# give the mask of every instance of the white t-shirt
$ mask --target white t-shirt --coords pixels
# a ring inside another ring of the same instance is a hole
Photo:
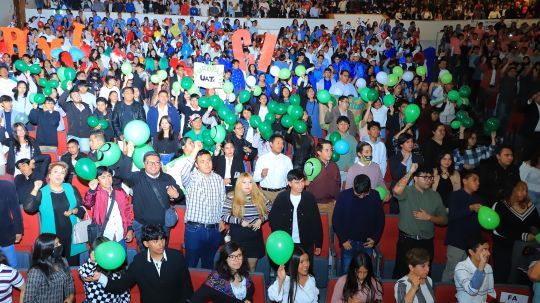
[[[123,237],[124,232],[122,218],[119,210],[118,203],[115,203],[112,210],[103,235],[109,239],[119,242]],[[111,202],[111,196],[109,196],[107,206],[107,212]]]
[[[294,243],[300,243],[300,237],[299,233],[298,222],[297,210],[301,199],[301,195],[296,196],[292,194],[290,194],[290,199],[294,207],[293,214],[293,215],[292,238]]]
[[[31,160],[32,158],[32,156],[30,146],[29,144],[21,144],[21,146],[19,152],[16,152],[15,155],[15,163],[20,160],[25,158]],[[20,174],[21,172],[17,169],[19,168],[15,168],[15,171],[14,176],[16,176]]]

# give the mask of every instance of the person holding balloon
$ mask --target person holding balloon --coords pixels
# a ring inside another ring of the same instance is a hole
[[[253,297],[255,289],[252,279],[248,276],[250,272],[246,255],[243,247],[235,242],[232,241],[224,244],[221,248],[218,261],[213,272],[208,277],[198,290],[196,291],[191,299],[191,303],[205,303],[209,301],[216,303],[249,303],[253,302]]]
[[[118,242],[127,250],[126,242],[132,242],[134,235],[132,227],[133,218],[133,214],[127,193],[120,187],[113,187],[112,176],[113,172],[110,168],[103,166],[97,167],[97,177],[89,182],[89,189],[81,203],[86,207],[92,210],[93,221],[101,227],[102,234],[98,234],[98,236],[104,236],[111,240]]]
[[[140,120],[146,122],[146,115],[142,103],[134,102],[134,91],[132,87],[124,87],[122,90],[122,101],[118,103],[115,107],[113,111],[112,120],[112,127],[115,134],[115,138],[120,141],[124,141],[124,136],[123,131],[125,127],[130,121],[135,120]]]
[[[309,116],[306,110],[304,110],[301,120],[299,121],[295,121],[295,126],[289,127],[285,135],[286,141],[290,143],[293,147],[293,156],[292,158],[293,168],[298,168],[302,169],[305,163],[314,153],[314,139],[311,135],[309,130],[309,126],[305,127],[308,121]],[[304,122],[305,123],[299,123],[300,121]]]
[[[350,121],[348,122],[354,121],[354,115],[349,108],[350,102],[346,95],[338,97],[338,106],[334,106],[332,102],[328,102],[329,111],[325,114],[324,121],[326,123],[329,125],[328,132],[329,134],[335,131],[339,131],[338,119],[343,116],[347,117]],[[353,123],[352,126],[349,122],[349,128],[345,132],[351,135],[354,136],[358,133],[357,125]]]
[[[36,140],[42,150],[52,151],[56,151],[58,144],[57,128],[59,127],[61,117],[59,112],[54,109],[56,101],[49,97],[48,96],[40,109],[39,104],[35,103],[32,104],[32,109],[28,117],[30,123],[34,125],[38,126],[36,133]]]
[[[102,130],[104,133],[106,142],[113,142],[114,134],[111,124],[112,114],[113,108],[109,107],[109,103],[108,100],[102,97],[98,97],[96,100],[96,108],[92,114],[98,119],[98,124],[92,130]]]
[[[92,111],[86,103],[83,103],[81,98],[77,90],[73,89],[73,83],[68,80],[67,89],[59,96],[58,103],[65,113],[68,118],[68,127],[67,140],[72,139],[76,139],[80,145],[81,151],[86,152],[90,152],[89,139],[91,128],[88,124],[88,118],[92,115]],[[71,102],[67,102],[69,97]]]
[[[496,131],[490,131],[490,145],[478,145],[478,138],[479,134],[477,130],[469,128],[462,131],[460,127],[459,138],[459,144],[457,148],[453,150],[453,155],[455,168],[460,171],[465,169],[468,170],[478,168],[481,161],[489,158],[494,154],[497,142]]]
[[[24,295],[24,302],[42,302],[46,303],[71,302],[75,302],[75,287],[68,263],[63,256],[63,252],[67,247],[57,235],[45,232],[39,235],[34,244],[32,250],[32,265],[28,271],[26,278],[26,291]]]
[[[60,161],[65,162],[68,166],[68,172],[66,176],[65,182],[71,183],[73,179],[76,175],[75,168],[77,161],[88,156],[80,151],[80,148],[77,140],[72,139],[67,142],[67,152],[60,157]]]
[[[332,141],[334,148],[333,158],[337,164],[340,170],[342,184],[344,185],[347,176],[347,172],[352,165],[354,164],[355,152],[353,147],[357,145],[357,141],[354,135],[353,136],[349,130],[351,126],[351,120],[345,116],[341,116],[336,120],[337,131],[328,133],[326,139]],[[349,102],[346,97],[342,102]]]
[[[268,289],[268,296],[271,301],[282,303],[314,303],[318,302],[319,290],[316,285],[316,280],[310,273],[310,264],[311,264],[309,256],[301,247],[295,245],[293,253],[288,262],[288,265],[281,263],[277,271],[277,277],[273,284]]]
[[[501,283],[520,284],[524,283],[519,276],[519,268],[528,268],[529,263],[540,258],[538,252],[524,253],[527,248],[535,248],[539,247],[537,238],[540,227],[540,218],[535,206],[528,194],[528,188],[525,182],[519,181],[508,195],[506,199],[496,202],[492,208],[500,219],[500,224],[494,228],[493,245],[494,267],[496,272],[495,277],[495,283]]]

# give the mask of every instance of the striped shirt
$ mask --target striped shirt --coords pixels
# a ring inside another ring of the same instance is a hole
[[[20,288],[24,284],[24,280],[21,274],[16,270],[4,264],[0,264],[0,303],[12,303],[12,287]]]
[[[494,298],[496,297],[496,293],[494,289],[494,282],[493,271],[490,265],[486,264],[484,271],[479,272],[468,256],[467,259],[457,264],[455,268],[454,279],[456,287],[456,297],[459,303],[485,303],[488,295]]]
[[[36,268],[31,268],[27,275],[27,283],[24,301],[27,302],[54,303],[61,303],[69,296],[75,294],[74,282],[70,272],[59,268],[58,271],[51,272],[48,277],[40,270]]]
[[[426,277],[425,283],[421,284],[414,298],[413,303],[434,303],[435,299],[433,287],[432,288],[433,283],[430,277]],[[412,288],[412,284],[407,275],[397,281],[394,287],[394,295],[397,303],[404,303],[407,292]]]
[[[455,169],[460,171],[464,169],[464,165],[468,165],[473,167],[477,167],[479,165],[480,161],[489,158],[493,155],[495,148],[494,144],[489,146],[478,146],[473,149],[465,149],[462,153],[459,149],[455,149],[453,152],[454,163]]]
[[[266,206],[266,212],[262,217],[258,209],[253,203],[250,195],[246,196],[244,204],[244,210],[242,218],[234,216],[232,213],[232,207],[234,194],[232,191],[226,198],[223,206],[222,215],[222,220],[227,223],[232,224],[241,224],[242,220],[246,220],[250,224],[254,222],[258,219],[261,219],[262,223],[266,222],[271,207],[271,203],[267,198],[265,202]]]

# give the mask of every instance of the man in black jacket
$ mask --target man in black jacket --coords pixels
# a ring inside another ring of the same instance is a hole
[[[77,161],[82,158],[86,158],[86,154],[82,153],[80,150],[78,141],[75,139],[70,139],[67,143],[67,152],[61,156],[60,160],[64,162],[68,165],[68,172],[66,175],[65,179],[67,183],[71,183],[72,180],[76,173],[74,167]]]
[[[97,151],[106,143],[105,135],[103,130],[93,130],[90,135],[90,151],[87,156],[90,159],[95,162],[102,160],[103,159],[98,159]],[[115,164],[108,166],[114,171],[113,180],[113,186],[116,187],[121,186],[123,181],[120,176],[120,169],[121,163],[127,161],[132,162],[122,153],[120,160]]]
[[[123,101],[117,104],[113,111],[112,121],[112,125],[114,132],[115,137],[122,142],[124,140],[123,131],[124,127],[132,120],[141,120],[146,122],[146,117],[143,105],[138,102],[134,102],[134,92],[132,87],[124,87],[122,91]]]
[[[134,150],[134,145],[130,142],[128,145],[127,161],[122,161],[120,171],[122,180],[133,188],[133,205],[134,219],[132,225],[140,250],[145,249],[141,240],[141,234],[143,226],[149,224],[156,224],[165,225],[165,213],[172,203],[177,204],[184,200],[184,193],[176,183],[173,177],[161,171],[161,163],[159,154],[155,152],[149,152],[145,154],[143,160],[144,166],[144,170],[135,172],[131,172],[132,164],[132,157]],[[165,227],[167,235],[171,229]]]
[[[166,233],[164,227],[160,225],[152,224],[144,227],[142,233],[142,239],[145,246],[149,249],[135,256],[126,273],[122,275],[120,279],[116,280],[109,280],[106,275],[97,272],[91,277],[85,278],[86,281],[97,281],[104,287],[107,292],[121,294],[135,284],[139,286],[142,303],[152,303],[156,302],[165,303],[183,303],[188,302],[193,294],[193,288],[192,283],[186,262],[182,253],[176,250],[165,248]]]
[[[17,264],[16,252],[13,244],[21,242],[23,230],[23,225],[21,211],[18,202],[17,193],[14,184],[8,181],[0,180],[0,205],[0,249],[7,257],[9,265],[15,268]]]
[[[68,119],[68,127],[67,140],[76,139],[79,143],[81,151],[86,152],[90,151],[89,143],[90,127],[87,122],[88,117],[92,115],[92,111],[88,105],[82,101],[81,96],[76,88],[71,90],[73,84],[69,81],[67,88],[58,99],[58,104],[65,112]],[[70,96],[71,102],[66,101]]]
[[[310,257],[311,262],[313,258],[313,254],[320,255],[323,239],[323,235],[322,224],[318,207],[315,198],[311,192],[304,191],[305,185],[305,175],[301,169],[293,169],[287,173],[287,178],[289,190],[281,192],[276,198],[272,206],[268,219],[272,231],[281,230],[291,234],[294,243],[298,244],[307,252]]]
[[[508,198],[511,193],[513,188],[520,179],[519,169],[513,162],[513,149],[511,145],[503,144],[496,148],[495,156],[482,161],[479,168],[481,181],[479,191],[480,196],[484,198],[487,206],[491,206],[496,202]]]

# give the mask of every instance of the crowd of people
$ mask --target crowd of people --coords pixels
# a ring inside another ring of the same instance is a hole
[[[441,281],[455,283],[458,302],[482,302],[495,295],[494,283],[531,284],[523,269],[539,258],[537,239],[540,228],[540,68],[537,24],[507,24],[503,21],[484,29],[483,25],[446,28],[437,49],[422,49],[416,25],[386,20],[360,25],[354,30],[337,21],[334,30],[295,21],[280,30],[270,66],[263,71],[258,64],[266,38],[253,18],[243,24],[214,16],[206,22],[181,19],[163,24],[132,13],[130,18],[76,15],[60,12],[48,18],[33,15],[27,23],[28,46],[24,55],[4,53],[0,65],[0,140],[5,156],[0,157],[0,166],[9,181],[0,181],[0,302],[10,302],[12,285],[21,289],[23,302],[73,302],[74,288],[69,266],[78,266],[89,302],[129,302],[129,287],[138,284],[143,302],[252,302],[255,289],[250,276],[265,253],[262,225],[290,234],[296,247],[288,263],[272,265],[276,278],[268,289],[269,299],[278,302],[318,302],[319,292],[313,272],[313,257],[322,254],[323,228],[320,214],[328,214],[331,236],[336,238],[341,250],[340,276],[331,302],[382,302],[381,273],[374,264],[385,225],[385,205],[400,218],[394,270],[396,302],[435,302],[430,267],[433,261],[435,226],[446,226],[447,261]],[[112,240],[126,248],[126,242],[136,241],[140,252],[128,266],[110,272],[96,264],[95,247]],[[40,233],[33,247],[32,262],[25,281],[17,271],[16,244],[24,237],[21,211],[39,215]],[[194,63],[224,65],[223,84],[217,88],[198,87],[193,83]],[[89,244],[76,240],[76,226],[90,211],[101,232]],[[243,48],[246,59],[242,62],[234,58],[231,35],[239,29],[248,29],[254,44]],[[172,226],[185,223],[184,253],[167,248]],[[478,217],[483,206],[494,209],[501,221],[493,231],[482,229]],[[214,269],[202,287],[194,291],[188,267]],[[135,143],[126,126],[134,121],[147,127],[151,140]],[[80,168],[90,161],[97,167],[84,193],[72,184],[88,175]],[[67,150],[57,162],[49,155],[59,152],[58,132],[67,132]],[[38,45],[39,37],[51,42],[62,37],[61,47],[48,52]],[[73,47],[75,21],[84,25],[81,46]],[[185,222],[178,222],[173,205],[186,205]],[[540,277],[540,265],[529,270],[533,282]],[[108,158],[116,147],[120,151],[115,162]],[[307,169],[307,162],[320,168],[320,173]],[[79,260],[82,252],[89,252],[89,260]],[[219,129],[227,130],[220,141]],[[213,260],[220,246],[218,262]],[[180,32],[170,31],[177,24]]]

